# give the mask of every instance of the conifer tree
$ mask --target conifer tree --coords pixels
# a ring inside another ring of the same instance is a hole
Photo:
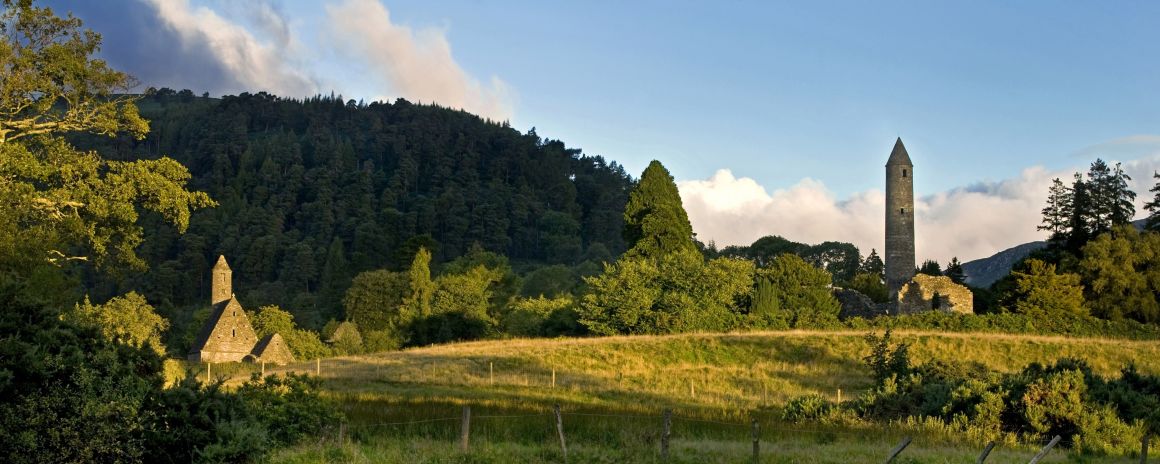
[[[927,260],[922,263],[920,267],[916,268],[916,274],[924,274],[934,276],[942,276],[942,271],[941,267],[937,261],[933,260]]]
[[[1072,190],[1063,183],[1059,178],[1054,178],[1049,189],[1047,204],[1042,211],[1043,217],[1042,224],[1037,226],[1037,230],[1045,230],[1051,233],[1049,240],[1056,242],[1061,242],[1065,241],[1069,231],[1072,212]]]
[[[1132,179],[1122,169],[1118,162],[1114,167],[1110,167],[1101,159],[1097,159],[1090,167],[1087,180],[1091,202],[1090,203],[1091,230],[1094,235],[1110,231],[1113,226],[1129,223],[1135,212],[1133,204],[1136,194],[1128,189],[1127,181]]]
[[[955,284],[963,284],[966,276],[962,264],[957,257],[953,257],[951,261],[947,265],[943,273],[945,276],[950,278]]]
[[[631,192],[624,213],[624,237],[630,248],[626,253],[626,257],[640,257],[655,258],[682,251],[699,252],[693,238],[694,234],[672,176],[659,161],[653,160],[644,171],[638,184]]]
[[[1153,199],[1145,204],[1144,208],[1150,213],[1145,224],[1145,229],[1155,231],[1160,229],[1160,173],[1154,172],[1153,177],[1158,182],[1148,191],[1154,194]]]
[[[860,273],[871,274],[879,276],[880,278],[884,276],[884,263],[877,253],[875,249],[872,249],[870,254],[863,260],[859,270]]]
[[[1074,176],[1073,184],[1071,188],[1072,197],[1068,231],[1065,242],[1067,249],[1076,252],[1092,237],[1093,210],[1089,183],[1085,182],[1081,173],[1076,172]]]

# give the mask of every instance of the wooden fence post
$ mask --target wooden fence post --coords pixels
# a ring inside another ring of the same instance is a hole
[[[552,369],[551,380],[551,387],[554,388],[556,387],[556,372],[555,368]]]
[[[890,463],[910,444],[912,440],[910,437],[906,437],[894,448],[886,458],[885,463]]]
[[[1037,454],[1033,458],[1028,464],[1035,464],[1045,457],[1050,450],[1052,448],[1061,440],[1061,436],[1057,435]]]
[[[561,447],[565,462],[567,462],[567,450],[564,431],[562,419],[561,408],[559,404],[554,405],[554,411],[556,419],[556,426],[560,441]]]
[[[696,398],[695,397],[695,391],[694,382],[692,378],[690,378],[689,381],[690,397]]]
[[[760,435],[759,422],[755,417],[752,421],[752,438],[753,460],[753,464],[759,464],[760,460]]]
[[[494,367],[493,362],[489,362],[489,383],[493,385],[494,385]]]
[[[470,422],[471,416],[470,406],[464,405],[462,409],[460,440],[460,450],[463,452],[467,452],[469,448]]]
[[[996,441],[992,441],[987,444],[985,448],[977,459],[976,464],[983,464],[989,455],[989,453],[993,450],[996,445]]]
[[[320,376],[320,358],[316,358],[316,376]]]
[[[206,381],[208,383],[212,381],[211,374],[212,363],[211,362],[207,362],[207,366]]]
[[[840,405],[842,401],[842,391],[839,387],[839,389],[837,389],[837,403]]]
[[[1140,463],[1144,464],[1147,462],[1149,443],[1149,432],[1146,430],[1142,439],[1140,457]]]
[[[663,430],[660,441],[662,462],[667,463],[669,458],[669,444],[671,433],[671,422],[672,410],[665,408],[663,416]]]
[[[267,362],[263,361],[261,363],[261,376],[264,377],[265,377],[265,367],[266,363]]]

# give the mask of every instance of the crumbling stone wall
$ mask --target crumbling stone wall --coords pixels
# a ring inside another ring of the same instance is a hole
[[[868,319],[888,314],[886,305],[874,303],[869,297],[855,290],[837,287],[832,288],[832,294],[840,305],[839,319],[844,320],[855,317],[860,317]]]
[[[918,274],[903,286],[897,295],[896,306],[897,314],[910,314],[934,310],[973,314],[973,295],[967,287],[954,283],[949,277]]]

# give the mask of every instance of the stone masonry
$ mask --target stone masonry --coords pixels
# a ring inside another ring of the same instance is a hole
[[[897,297],[896,304],[897,314],[910,314],[934,310],[969,314],[973,314],[973,294],[967,287],[954,283],[949,277],[918,274],[902,288]]]
[[[913,185],[913,165],[900,138],[898,138],[886,165],[885,254],[885,282],[892,299],[909,279],[914,276],[915,260],[914,208]]]

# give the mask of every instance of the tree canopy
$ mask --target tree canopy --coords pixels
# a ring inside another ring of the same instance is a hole
[[[191,211],[213,205],[207,194],[184,190],[190,175],[182,165],[168,158],[130,161],[111,161],[93,152],[78,150],[62,136],[80,133],[103,136],[123,134],[140,139],[148,130],[148,125],[139,115],[132,99],[122,94],[134,84],[129,76],[108,67],[104,61],[91,57],[100,47],[100,35],[82,28],[79,19],[56,17],[50,9],[34,6],[27,0],[6,0],[0,18],[0,140],[0,196],[6,199],[0,207],[0,252],[6,256],[6,263],[24,269],[45,261],[58,265],[71,261],[89,261],[99,266],[110,264],[144,268],[144,264],[135,251],[144,239],[138,219],[142,210],[156,214],[180,233],[188,227]]]

